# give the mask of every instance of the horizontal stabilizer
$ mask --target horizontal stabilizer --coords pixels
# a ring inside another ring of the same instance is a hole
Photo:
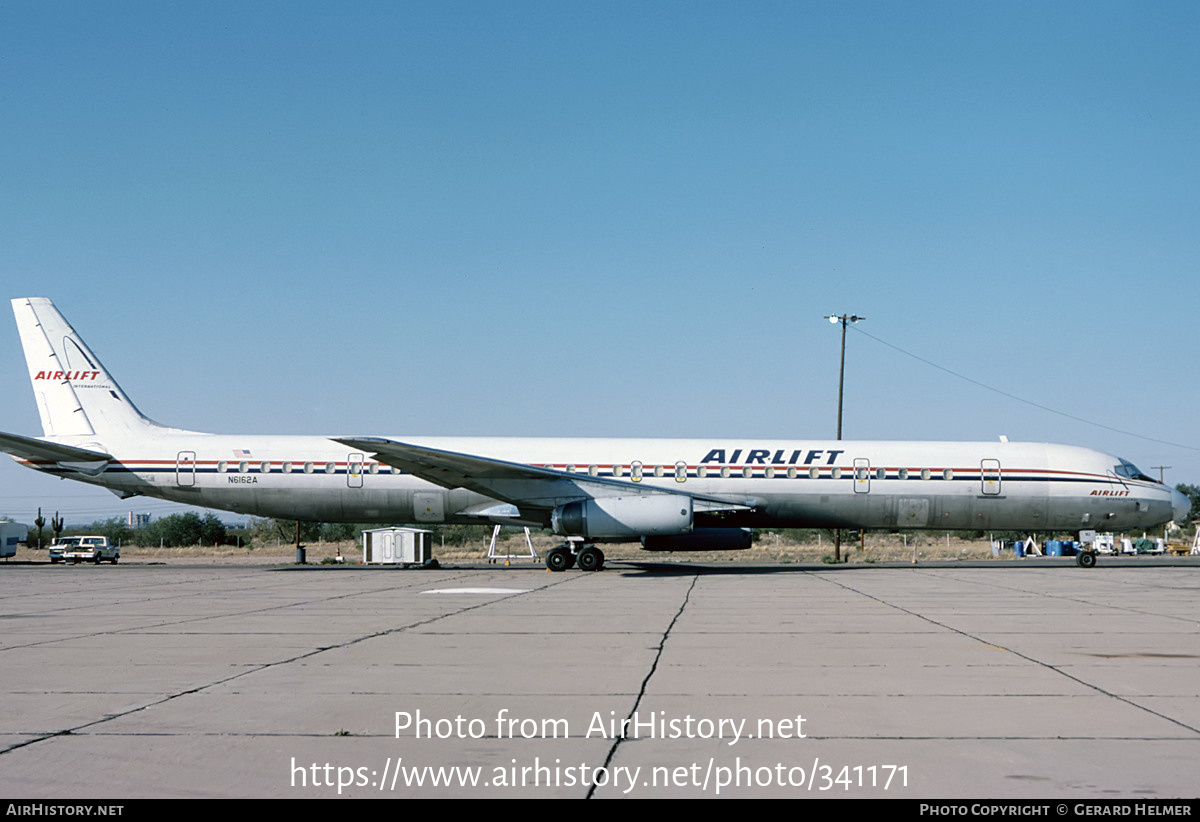
[[[113,457],[108,453],[55,443],[28,437],[0,432],[0,450],[24,460],[75,463],[83,463],[106,462]]]

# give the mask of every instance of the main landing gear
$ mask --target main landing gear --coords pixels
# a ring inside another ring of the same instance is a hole
[[[602,570],[604,563],[604,553],[594,545],[585,545],[576,552],[572,551],[572,545],[564,544],[551,549],[546,555],[545,562],[548,570],[554,572],[560,572],[568,570],[577,565],[581,571],[589,572]]]

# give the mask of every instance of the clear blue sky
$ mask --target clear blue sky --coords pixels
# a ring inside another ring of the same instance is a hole
[[[839,332],[822,314],[865,314],[864,331],[992,386],[1109,426],[1191,447],[1170,446],[1096,428],[995,395],[851,333],[847,360],[846,438],[1017,439],[1087,444],[1149,466],[1168,464],[1167,481],[1200,483],[1195,356],[1200,250],[1200,5],[1193,2],[780,2],[99,3],[9,0],[0,6],[0,267],[7,297],[50,296],[147,415],[196,430],[277,433],[831,437],[835,427]],[[85,521],[130,509],[108,493],[38,476],[7,462],[0,466],[0,511],[27,522],[38,504]],[[1,431],[41,433],[8,303],[0,320]],[[133,501],[135,510],[172,511],[165,503]]]

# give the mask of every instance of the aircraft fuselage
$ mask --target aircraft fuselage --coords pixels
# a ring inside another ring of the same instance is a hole
[[[407,443],[553,469],[569,477],[599,477],[750,503],[752,510],[697,517],[697,527],[850,527],[876,529],[1066,530],[1148,528],[1173,518],[1174,492],[1157,482],[1117,475],[1118,459],[1089,449],[1054,444],[866,441],[792,442],[770,440],[441,438],[397,437]],[[138,494],[258,516],[333,522],[550,524],[517,518],[480,516],[495,499],[463,488],[442,488],[325,437],[189,434],[180,431],[124,449],[88,437],[60,440],[87,448],[122,453],[97,472],[84,473],[55,462],[21,460],[39,470],[107,487],[124,495]]]

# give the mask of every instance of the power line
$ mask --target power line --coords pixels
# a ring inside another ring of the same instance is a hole
[[[879,338],[853,324],[852,329],[885,346],[941,371],[980,387],[1008,398],[1056,415],[1112,432],[1152,442],[1199,452],[1200,447],[1192,446],[1151,437],[1100,423],[1032,401],[982,382],[945,367]]]

